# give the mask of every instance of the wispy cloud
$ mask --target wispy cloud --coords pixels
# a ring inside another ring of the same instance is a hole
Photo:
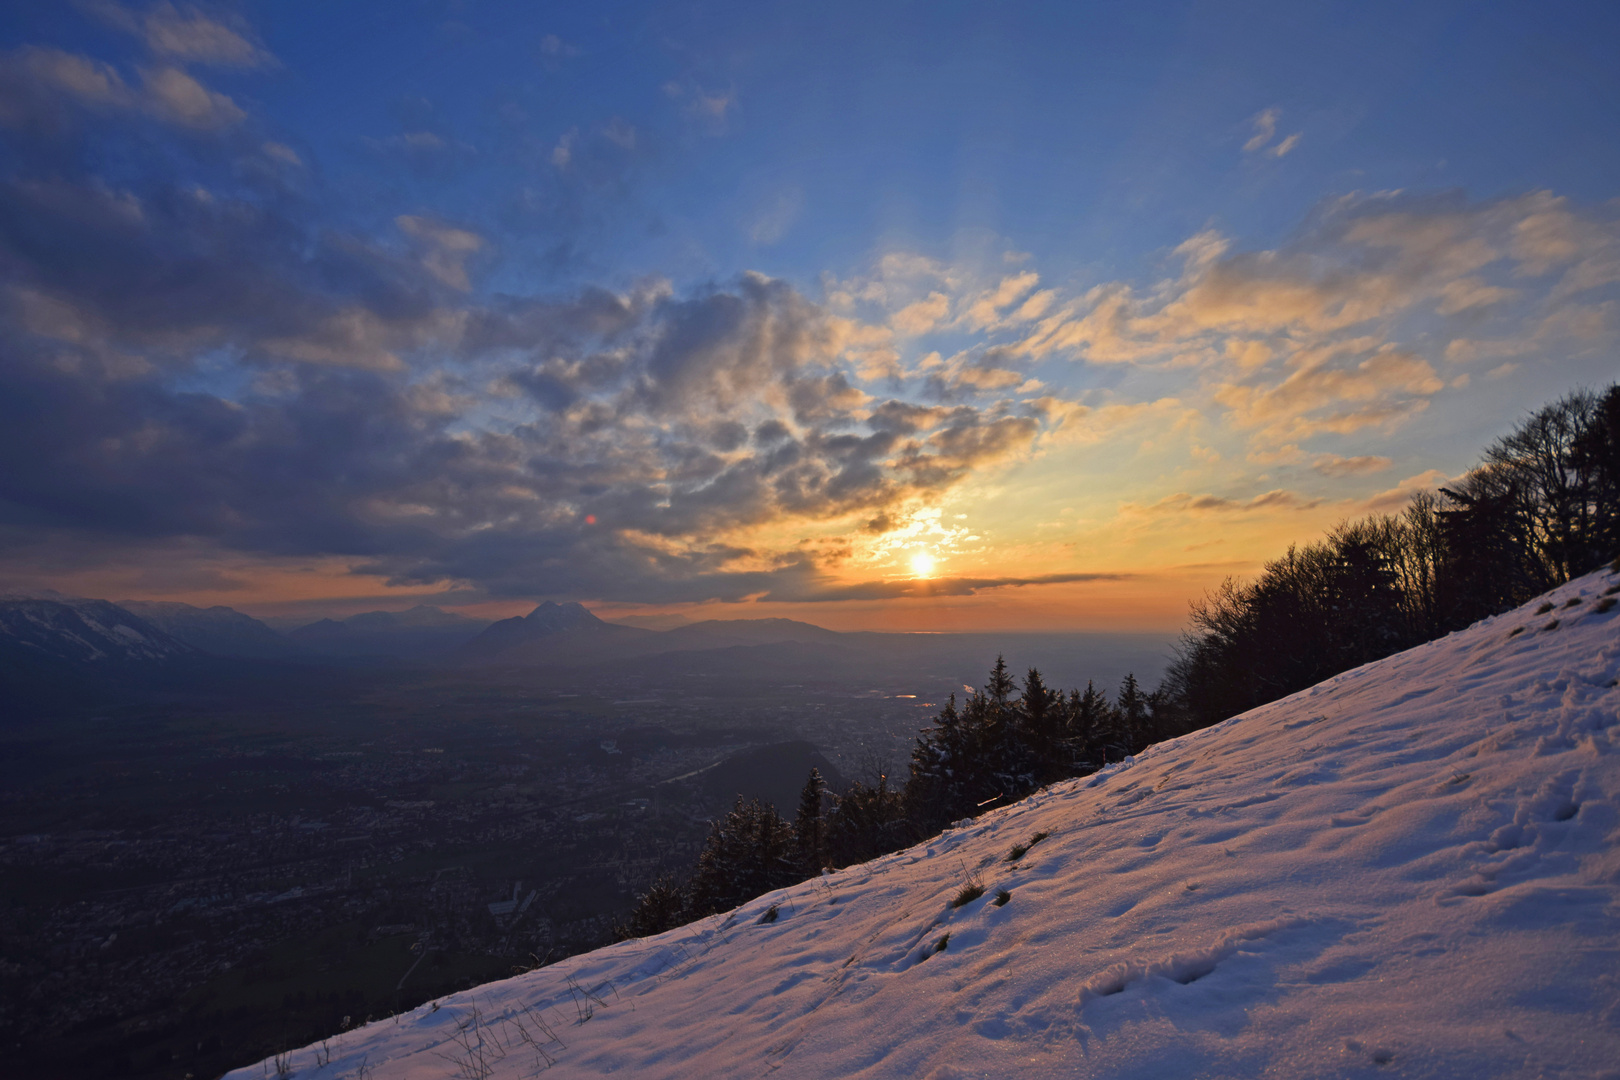
[[[1288,135],[1273,145],[1271,141],[1276,134],[1278,122],[1281,116],[1281,110],[1273,105],[1251,118],[1252,135],[1243,143],[1243,152],[1251,154],[1259,153],[1274,158],[1281,158],[1297,147],[1303,132],[1296,132]]]
[[[803,191],[795,185],[790,185],[775,192],[756,212],[748,229],[749,240],[757,245],[771,245],[783,238],[798,218],[803,208]]]
[[[242,20],[205,12],[191,5],[179,6],[164,0],[141,11],[108,0],[85,5],[107,23],[138,37],[154,55],[175,62],[252,68],[272,65],[276,60],[257,40],[250,27]]]
[[[227,95],[213,91],[177,67],[142,68],[138,87],[130,85],[112,65],[58,49],[27,47],[0,58],[0,121],[15,125],[48,120],[66,104],[98,112],[137,112],[187,128],[210,131],[237,125],[247,116]]]
[[[1388,469],[1393,463],[1390,458],[1376,455],[1362,455],[1350,457],[1334,454],[1319,455],[1310,465],[1313,470],[1324,475],[1334,477],[1350,477],[1373,474]]]
[[[1282,510],[1309,510],[1321,505],[1322,499],[1310,498],[1282,489],[1274,489],[1246,499],[1231,498],[1209,494],[1194,495],[1184,492],[1173,493],[1145,506],[1129,503],[1120,508],[1123,515],[1174,515],[1235,514]]]

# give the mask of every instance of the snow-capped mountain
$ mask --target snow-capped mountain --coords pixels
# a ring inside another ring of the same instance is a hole
[[[1616,1077],[1620,1068],[1620,660],[1620,576],[1604,571],[1573,582],[1535,603],[1150,750],[1093,776],[1058,785],[898,853],[759,898],[730,913],[455,995],[288,1055],[281,1064],[302,1079],[548,1076],[901,1078],[1034,1077]],[[267,1062],[231,1074],[244,1080],[278,1074]]]
[[[191,646],[158,628],[147,620],[105,600],[78,598],[53,593],[0,596],[0,647],[17,657],[83,664],[153,663],[194,657],[198,652]]]

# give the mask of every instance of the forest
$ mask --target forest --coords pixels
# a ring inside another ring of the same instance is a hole
[[[1578,391],[1535,411],[1485,450],[1480,463],[1453,485],[1415,495],[1403,511],[1344,522],[1318,541],[1289,549],[1249,581],[1229,579],[1192,606],[1189,624],[1161,686],[1148,691],[1128,674],[1112,696],[1091,683],[1063,694],[1032,668],[1019,681],[999,657],[981,690],[949,702],[915,741],[903,781],[881,772],[831,793],[815,770],[807,778],[793,822],[765,802],[742,799],[714,825],[690,874],[662,876],[640,898],[619,936],[639,937],[667,930],[835,868],[875,859],[1057,781],[1085,775],[1157,742],[1209,726],[1348,670],[1450,633],[1515,606],[1615,558],[1620,548],[1620,383],[1600,393]]]

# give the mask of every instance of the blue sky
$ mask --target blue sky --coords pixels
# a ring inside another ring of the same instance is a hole
[[[1197,591],[1351,515],[1385,510],[1465,469],[1527,406],[1613,378],[1620,86],[1609,52],[1620,14],[1601,4],[237,4],[91,3],[10,7],[0,18],[0,271],[8,300],[0,340],[14,408],[0,508],[0,571],[18,585],[229,603],[252,611],[403,605],[425,596],[495,612],[552,597],[865,625],[1175,625]]]

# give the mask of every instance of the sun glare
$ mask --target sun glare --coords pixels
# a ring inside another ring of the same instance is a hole
[[[935,568],[936,561],[933,556],[925,552],[916,552],[911,559],[911,566],[915,577],[926,578],[932,576]]]

